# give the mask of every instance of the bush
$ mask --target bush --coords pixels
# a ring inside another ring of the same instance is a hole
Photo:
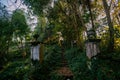
[[[30,65],[25,63],[26,62],[20,61],[14,61],[16,62],[12,62],[8,63],[0,73],[0,80],[22,80],[20,79],[24,80],[28,80],[26,79],[25,79],[27,74],[28,74],[30,69]]]

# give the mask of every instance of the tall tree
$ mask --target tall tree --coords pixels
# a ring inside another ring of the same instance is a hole
[[[11,25],[10,18],[8,13],[3,4],[0,3],[0,47],[1,45],[0,50],[0,64],[1,62],[0,68],[1,70],[2,65],[6,63],[4,62],[8,60],[6,60],[6,56],[8,53],[8,49],[9,51],[10,44],[12,40],[13,28]]]
[[[113,50],[114,52],[114,32],[113,23],[111,19],[110,12],[110,7],[108,5],[106,0],[102,0],[104,8],[106,15],[109,28],[109,38],[108,51],[112,52]]]
[[[21,10],[17,10],[13,12],[12,18],[11,22],[12,20],[12,25],[14,28],[13,32],[15,32],[13,34],[15,35],[13,36],[15,41],[16,41],[19,46],[20,43],[22,47],[23,45],[23,41],[25,41],[26,37],[26,36],[28,33],[30,28],[28,27],[25,16],[24,17],[24,12]],[[19,43],[18,44],[18,42],[19,42]]]
[[[76,41],[77,45],[81,46],[82,40],[80,40],[82,37],[81,38],[84,24],[83,21],[84,23],[81,13],[81,11],[79,11],[80,4],[79,1],[75,0],[76,1],[68,1],[60,0],[56,2],[54,8],[51,9],[49,13],[48,18],[50,22],[51,23],[55,24],[56,27],[54,28],[58,29],[56,30],[62,32],[64,39],[64,41],[65,39],[67,43],[70,47],[70,44],[74,41]],[[69,36],[70,35],[72,36]]]

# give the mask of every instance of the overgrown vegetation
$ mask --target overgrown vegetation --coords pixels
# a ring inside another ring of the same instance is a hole
[[[0,80],[66,80],[65,76],[58,74],[58,70],[62,67],[66,67],[70,69],[73,74],[73,80],[120,80],[120,48],[120,24],[119,17],[120,1],[118,0],[61,0],[54,0],[56,1],[48,0],[21,0],[25,2],[21,3],[26,5],[28,7],[29,15],[22,10],[23,9],[18,9],[14,11],[11,15],[0,1],[0,64]],[[86,48],[85,43],[89,38],[87,31],[92,29],[95,33],[90,38],[97,39],[101,39],[100,45],[100,53],[90,59],[86,55]],[[43,60],[39,61],[34,61],[30,58],[31,54],[31,43],[35,41],[40,43],[40,55]],[[34,21],[35,20],[26,18],[31,16],[30,15],[37,15],[37,24],[33,31],[31,30],[30,25],[28,25],[30,19]],[[15,4],[18,0],[12,3]]]

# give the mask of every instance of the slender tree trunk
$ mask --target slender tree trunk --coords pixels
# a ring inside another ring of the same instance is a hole
[[[108,50],[109,52],[113,52],[114,50],[114,30],[112,20],[111,20],[109,7],[106,0],[102,0],[104,8],[106,15],[109,28],[109,39]]]
[[[90,5],[91,1],[89,0],[88,1],[88,3],[87,3],[89,11],[90,11],[91,22],[92,24],[92,29],[95,30],[93,18],[91,8],[91,3]]]

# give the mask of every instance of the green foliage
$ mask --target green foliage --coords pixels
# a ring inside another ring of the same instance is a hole
[[[8,53],[8,49],[12,39],[13,29],[13,27],[11,26],[9,21],[7,20],[0,19],[0,46],[3,46],[1,47],[0,48],[0,64],[1,62],[0,68],[5,62],[6,64],[6,54]]]
[[[9,60],[10,61],[6,66],[5,64],[4,69],[3,68],[0,72],[0,80],[7,80],[5,79],[14,80],[34,80],[64,80],[64,77],[59,75],[55,73],[54,72],[60,67],[61,67],[62,58],[61,55],[62,51],[60,47],[57,45],[47,45],[46,48],[46,50],[44,54],[44,60],[41,64],[38,62],[37,61],[31,62],[28,57],[25,59],[22,58],[21,54],[16,51],[16,52],[10,54],[9,57],[10,57]],[[90,62],[90,60],[88,60],[85,54],[85,52],[81,52],[79,47],[73,47],[69,49],[65,49],[65,57],[68,63],[69,68],[72,70],[74,77],[73,75],[74,80],[95,80],[93,79],[102,80],[119,80],[119,76],[120,72],[119,67],[120,67],[118,62],[111,61],[109,60],[105,60],[98,57],[96,58],[98,59],[92,59],[91,62],[91,69],[88,68],[88,62]],[[32,62],[32,66],[31,64]]]
[[[120,56],[119,52],[109,54],[106,52],[102,55],[106,57],[107,57],[107,59],[103,59],[99,56],[90,60],[86,57],[86,53],[82,50],[80,49],[84,48],[83,44],[81,43],[84,42],[81,38],[85,37],[82,32],[84,31],[82,27],[86,24],[84,23],[89,23],[90,21],[90,16],[88,11],[84,11],[85,6],[82,1],[81,0],[81,4],[77,4],[78,0],[74,1],[67,0],[67,1],[62,0],[58,0],[55,4],[53,8],[47,8],[48,10],[47,15],[45,14],[42,14],[43,12],[50,2],[52,0],[24,0],[24,3],[28,5],[28,7],[32,9],[34,13],[40,16],[41,20],[38,24],[33,34],[37,34],[39,35],[38,40],[43,42],[52,37],[57,37],[56,32],[61,32],[62,33],[62,37],[64,37],[64,43],[62,46],[58,45],[56,40],[54,40],[50,42],[45,44],[44,54],[44,59],[42,63],[40,63],[37,61],[30,61],[29,55],[30,53],[29,49],[30,45],[27,45],[27,50],[25,46],[24,48],[27,52],[27,56],[23,58],[22,51],[18,50],[16,45],[14,41],[12,44],[12,39],[16,39],[16,42],[19,37],[22,43],[22,40],[28,38],[27,40],[30,41],[30,39],[32,39],[29,34],[29,29],[25,18],[24,13],[22,10],[18,10],[14,11],[12,17],[11,22],[8,20],[4,19],[0,19],[0,47],[0,59],[0,64],[1,62],[0,69],[0,80],[64,80],[64,77],[59,75],[55,73],[54,72],[63,65],[61,63],[63,58],[62,57],[62,53],[66,54],[65,55],[65,59],[66,59],[68,63],[68,66],[72,71],[74,75],[73,76],[74,80],[118,80],[120,79],[119,74],[120,76],[119,61]],[[109,37],[108,35],[109,33],[109,29],[102,33],[102,39],[101,46],[102,52],[106,51]],[[115,29],[115,37],[117,38],[119,37],[119,33],[118,29]],[[95,19],[99,13],[98,13],[93,12],[93,15]],[[71,45],[72,41],[77,41],[75,45]],[[80,13],[79,11],[80,7],[84,6]],[[48,22],[44,19],[48,18]],[[97,10],[100,8],[92,10],[92,11]],[[77,46],[79,45],[83,47],[82,48]],[[94,0],[92,4],[94,7]],[[10,52],[8,55],[8,50],[10,50]],[[97,27],[100,24],[96,24]],[[80,14],[83,13],[85,14]],[[96,22],[98,21],[93,21]]]
[[[27,33],[29,30],[27,23],[25,18],[24,13],[22,10],[17,10],[13,12],[12,19],[12,25],[14,28],[14,34],[19,37],[24,36],[26,33],[27,35]]]
[[[43,10],[50,1],[51,0],[24,0],[24,2],[27,6],[28,4],[28,7],[34,11],[34,13],[38,14],[38,15],[44,12],[43,11]]]
[[[61,55],[62,53],[60,47],[57,45],[53,45],[55,46],[48,46],[45,53],[45,61],[48,62],[49,66],[52,66],[51,69],[53,68],[54,70],[56,66],[60,66],[62,60]],[[53,65],[54,63],[54,67]]]
[[[29,38],[30,34],[30,29],[28,25],[27,24],[25,16],[23,11],[19,9],[18,9],[14,11],[12,15],[11,24],[11,25],[13,28],[13,40],[16,45],[14,46],[17,46],[18,49],[22,51],[20,52],[24,52],[25,50],[25,45],[24,47],[25,43],[22,43],[27,41],[31,38]]]
[[[50,65],[49,67],[46,63],[40,64],[39,62],[35,62],[37,63],[33,65],[30,72],[29,76],[31,77],[29,77],[30,79],[31,80],[48,80],[50,76],[49,77],[50,69]]]
[[[88,11],[85,11],[84,15],[83,16],[84,22],[87,23],[89,22],[90,18],[90,13],[89,15]]]
[[[53,80],[53,77],[56,75],[52,74],[56,69],[58,67],[62,64],[60,64],[61,62],[61,53],[60,53],[56,51],[60,51],[59,47],[57,45],[51,46],[48,45],[46,50],[47,50],[44,55],[45,56],[44,60],[41,64],[37,61],[33,61],[33,64],[30,69],[31,70],[29,74],[29,79],[32,80],[49,80],[47,79]],[[55,76],[55,79],[54,80],[57,78]]]
[[[38,34],[39,35],[38,40],[42,42],[46,41],[47,39],[55,35],[56,35],[53,29],[54,29],[54,25],[52,24],[48,24],[50,25],[42,26],[44,27],[37,25],[39,26],[35,27],[34,34]],[[52,42],[51,41],[51,43],[52,43]]]
[[[20,79],[25,80],[29,80],[24,78],[29,77],[27,76],[28,74],[30,69],[30,65],[27,63],[23,61],[13,61],[15,62],[11,62],[6,65],[2,71],[0,71],[0,80],[22,80]]]
[[[66,52],[66,55],[68,56],[66,56],[68,60],[69,66],[73,72],[74,76],[74,80],[88,80],[89,79],[90,80],[89,71],[87,65],[87,58],[85,57],[85,53],[81,53],[79,50],[79,48],[72,48]]]
[[[55,73],[51,73],[51,80],[65,80],[65,78],[64,77],[59,75]]]
[[[119,76],[118,76],[120,71],[119,68],[119,62],[110,61],[108,58],[108,60],[104,60],[98,57],[95,59],[95,58],[90,61],[91,60],[88,60],[84,52],[80,52],[79,49],[80,48],[72,48],[66,51],[66,57],[68,61],[69,66],[72,71],[74,75],[74,80],[95,80],[93,79],[102,80],[119,80]],[[89,70],[88,63],[91,62],[91,67]]]

